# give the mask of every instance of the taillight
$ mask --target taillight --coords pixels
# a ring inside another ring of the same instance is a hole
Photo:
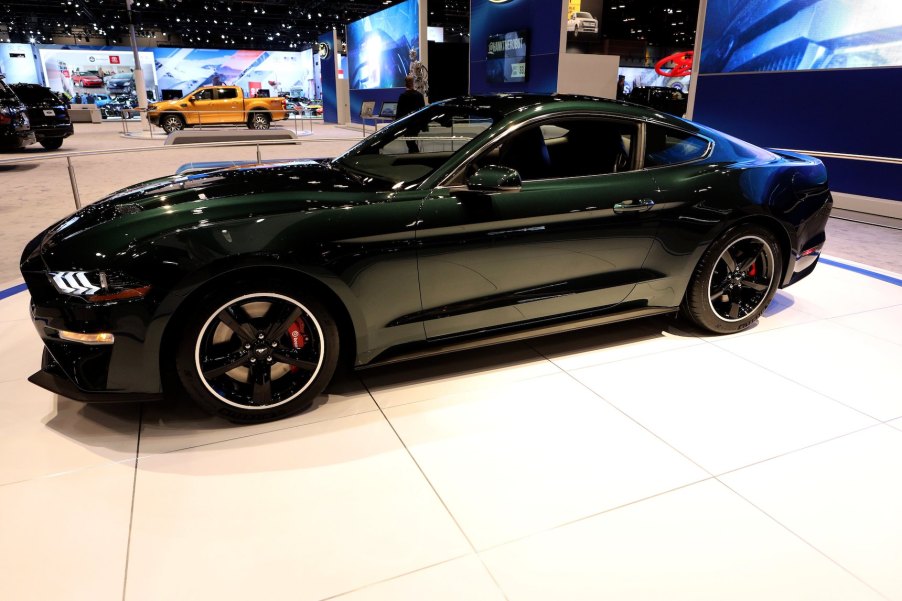
[[[0,125],[6,125],[12,123],[12,117],[4,113],[0,112]]]

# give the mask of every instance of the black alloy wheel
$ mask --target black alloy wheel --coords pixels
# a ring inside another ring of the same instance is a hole
[[[160,122],[160,126],[166,133],[170,133],[184,129],[185,123],[181,117],[177,115],[170,114],[163,116]]]
[[[776,240],[771,232],[757,225],[746,224],[733,229],[713,244],[704,255],[695,271],[681,309],[684,314],[701,327],[715,333],[729,333],[742,330],[754,323],[767,307],[777,290],[782,273],[782,256]]]
[[[178,349],[176,367],[181,382],[196,403],[206,410],[237,422],[263,422],[289,416],[309,408],[332,377],[338,361],[338,333],[336,324],[327,311],[313,299],[300,299],[294,294],[274,287],[255,290],[242,294],[212,295],[193,315]]]
[[[248,128],[256,130],[266,130],[270,129],[270,119],[268,114],[261,112],[255,112],[257,113],[252,113],[248,120]]]

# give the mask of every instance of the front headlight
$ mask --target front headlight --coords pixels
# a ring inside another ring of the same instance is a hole
[[[150,285],[139,281],[121,272],[110,270],[99,270],[97,271],[71,271],[49,272],[49,276],[53,285],[60,293],[85,299],[89,302],[103,302],[144,297],[151,289]]]

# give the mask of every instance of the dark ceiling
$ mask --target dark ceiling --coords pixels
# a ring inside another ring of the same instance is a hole
[[[141,39],[155,38],[155,45],[224,48],[282,49],[303,48],[313,43],[319,34],[336,28],[343,39],[346,24],[401,1],[395,0],[135,0],[132,7],[139,45],[151,45]],[[129,45],[126,0],[4,0],[0,5],[0,41],[50,43],[87,44],[87,35],[93,45]],[[602,33],[605,38],[649,43],[653,45],[691,47],[694,37],[699,0],[603,0]],[[428,25],[444,27],[446,41],[467,41],[470,0],[433,0],[429,5]]]
[[[396,0],[135,0],[132,9],[140,47],[142,38],[155,38],[158,46],[174,45],[198,47],[273,49],[286,49],[303,47],[313,43],[320,34],[336,28],[342,38],[347,24],[396,3]],[[99,39],[110,45],[129,44],[126,0],[4,0],[0,6],[0,34],[6,28],[7,32],[2,41],[48,43],[60,43],[60,38],[71,38],[61,43],[85,43],[85,34],[90,35],[92,45]],[[467,32],[469,23],[469,0],[444,0],[429,8],[428,25],[445,27],[445,37],[458,38]]]

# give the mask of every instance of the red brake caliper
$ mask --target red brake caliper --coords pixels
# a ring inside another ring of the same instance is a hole
[[[292,347],[296,350],[302,349],[306,345],[305,327],[302,320],[299,319],[290,325],[288,331],[290,338],[291,336]],[[299,368],[296,366],[291,366],[291,372],[296,372]]]
[[[756,264],[757,263],[753,263],[750,268],[748,272],[748,276],[752,277],[756,276],[757,271]]]

